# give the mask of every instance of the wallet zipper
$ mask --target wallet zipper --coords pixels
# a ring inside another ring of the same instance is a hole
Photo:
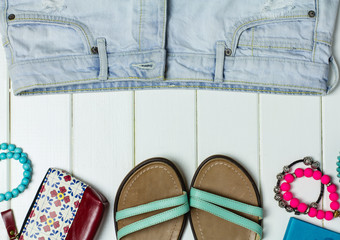
[[[41,188],[43,185],[48,174],[50,173],[51,169],[51,167],[47,172],[40,185],[40,187],[39,187],[34,199],[27,213],[24,221],[21,228],[19,233],[13,238],[11,239],[18,239],[20,238],[23,231],[25,225],[34,206],[34,204],[40,192]]]

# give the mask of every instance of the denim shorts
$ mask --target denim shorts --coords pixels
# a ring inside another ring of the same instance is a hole
[[[332,45],[339,0],[169,0],[0,0],[0,31],[7,58],[12,87],[15,95],[22,95],[148,89],[200,89],[309,95],[325,95],[333,89],[337,82],[338,68],[332,56]],[[331,68],[335,71],[334,78],[330,79],[329,74]]]

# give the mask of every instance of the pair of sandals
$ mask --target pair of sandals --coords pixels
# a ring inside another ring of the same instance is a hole
[[[262,220],[263,214],[259,192],[254,181],[246,170],[234,160],[226,156],[216,155],[208,158],[198,168],[193,178],[189,197],[182,175],[174,164],[168,160],[161,158],[156,158],[145,161],[133,169],[124,180],[119,189],[116,198],[114,210],[116,234],[118,240],[180,240],[187,221],[188,216],[195,240],[202,240],[206,239],[213,240],[257,240],[262,239]]]

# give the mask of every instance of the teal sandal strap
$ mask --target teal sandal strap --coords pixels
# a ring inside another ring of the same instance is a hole
[[[153,202],[135,207],[122,210],[117,212],[116,215],[116,221],[122,220],[128,218],[146,213],[167,208],[169,208],[185,204],[187,201],[188,203],[187,193],[185,192],[184,191],[183,195],[176,197],[166,199]]]
[[[158,201],[140,206],[142,208],[136,207],[137,211],[143,212],[139,214],[135,214],[131,212],[133,208],[129,209],[125,212],[118,214],[119,212],[116,213],[122,219],[128,218],[128,216],[134,216],[153,211],[170,207],[179,206],[169,210],[152,216],[148,218],[141,220],[124,227],[117,232],[117,236],[118,240],[130,234],[150,227],[176,218],[186,214],[190,209],[189,204],[186,197],[186,192],[182,196],[163,200]],[[167,206],[163,203],[168,203],[171,204]],[[176,201],[179,204],[174,205]],[[183,200],[185,195],[185,201]]]
[[[263,230],[261,225],[248,219],[234,213],[223,208],[222,207],[228,208],[245,213],[253,212],[256,214],[250,214],[255,216],[263,217],[262,210],[260,211],[253,206],[241,203],[236,201],[221,197],[216,198],[217,195],[207,193],[203,191],[192,188],[195,190],[191,190],[191,194],[194,193],[190,199],[190,206],[210,213],[227,221],[231,222],[240,226],[248,229],[256,233],[258,237],[258,239],[262,239]],[[245,210],[240,207],[245,206]],[[221,202],[224,198],[225,202]],[[215,205],[217,205],[223,206],[221,207]]]
[[[190,192],[190,197],[193,198],[197,198],[214,204],[217,205],[230,209],[244,213],[262,218],[263,218],[263,210],[261,207],[249,205],[249,204],[242,203],[231,199],[222,197],[214,194],[203,191],[198,189],[192,188]]]

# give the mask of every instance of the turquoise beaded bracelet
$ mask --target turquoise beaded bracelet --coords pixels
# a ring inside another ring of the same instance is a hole
[[[0,155],[0,161],[7,159],[12,159],[17,160],[21,163],[24,170],[23,175],[23,179],[16,189],[15,187],[12,191],[9,191],[4,194],[0,193],[0,202],[4,201],[8,201],[16,197],[25,190],[30,182],[32,174],[32,169],[31,162],[28,158],[28,155],[22,151],[22,148],[17,147],[13,144],[2,143],[0,146],[0,150],[6,151],[7,149],[7,152],[1,152]]]

